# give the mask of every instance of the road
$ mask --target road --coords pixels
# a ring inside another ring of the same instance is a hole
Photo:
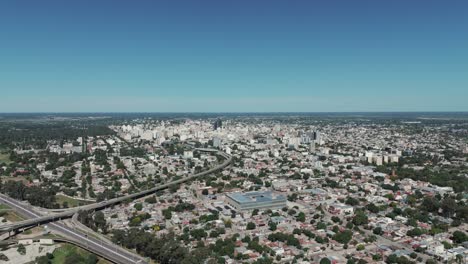
[[[369,230],[362,228],[359,229],[364,232],[368,237],[371,236],[375,236],[378,240],[369,245],[370,246],[378,246],[383,245],[390,246],[396,249],[401,249],[406,250],[412,252],[414,252],[414,249],[409,245],[402,242],[394,241],[391,240],[383,236],[379,235],[375,235],[372,230]],[[431,257],[425,254],[415,252],[417,256],[422,258],[425,262],[429,259],[431,259]],[[324,210],[324,215],[329,218],[330,220],[333,215],[329,212],[326,210]]]
[[[165,189],[173,185],[178,184],[212,173],[228,166],[232,161],[232,157],[225,153],[217,150],[207,149],[197,149],[201,151],[215,152],[225,158],[223,163],[206,171],[196,174],[174,181],[140,192],[105,201],[75,208],[63,212],[45,216],[30,206],[22,203],[5,195],[0,194],[0,202],[9,206],[21,215],[29,219],[11,224],[0,226],[0,231],[7,232],[13,231],[22,228],[48,223],[50,229],[70,239],[80,246],[100,256],[117,263],[127,264],[132,263],[147,263],[142,257],[132,253],[122,248],[90,236],[78,230],[66,226],[60,223],[53,223],[56,221],[71,217],[80,210],[97,210],[131,199],[140,198],[154,193],[160,190]]]
[[[208,149],[197,149],[201,151],[215,152],[225,158],[225,161],[221,164],[211,169],[164,184],[158,186],[150,189],[101,202],[73,208],[62,212],[46,215],[42,215],[37,217],[7,225],[0,225],[0,232],[7,232],[20,229],[21,228],[52,222],[71,217],[76,213],[80,211],[89,211],[98,210],[126,201],[144,197],[174,185],[180,184],[191,180],[217,171],[229,165],[232,160],[231,156],[221,151]]]
[[[54,231],[76,242],[82,247],[88,249],[94,253],[117,263],[127,264],[134,263],[147,263],[143,258],[124,249],[113,245],[105,243],[80,231],[67,227],[60,223],[49,223],[48,228],[52,231]],[[28,206],[17,201],[2,194],[0,194],[0,201],[14,209],[19,214],[27,218],[37,218],[41,216],[41,214]]]

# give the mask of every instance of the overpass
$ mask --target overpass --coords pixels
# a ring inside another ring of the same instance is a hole
[[[89,235],[86,233],[76,229],[68,227],[62,223],[52,222],[47,227],[51,230],[69,240],[73,241],[73,243],[83,248],[90,249],[90,251],[94,252],[98,255],[111,261],[117,263],[125,264],[148,263],[140,256],[127,250],[112,244],[106,243],[101,240]],[[0,201],[5,204],[13,208],[19,214],[27,218],[37,218],[41,216],[41,213],[11,198],[0,195]],[[28,226],[23,228],[29,228]]]
[[[73,239],[70,239],[62,237],[46,237],[40,236],[35,238],[27,239],[11,239],[0,241],[0,246],[2,246],[18,244],[22,241],[31,240],[35,243],[39,242],[44,239],[49,239],[55,242],[60,243],[67,243],[72,244],[90,252],[113,263],[144,264],[148,263],[147,260],[134,258],[130,259],[132,261],[123,261],[119,256],[115,256],[106,254],[101,250],[99,248],[87,243],[82,243],[78,242]]]
[[[33,226],[37,226],[43,224],[69,218],[80,211],[86,211],[99,210],[122,202],[128,200],[138,199],[152,194],[156,192],[167,188],[173,185],[177,185],[220,170],[228,166],[232,161],[232,156],[219,150],[199,148],[199,151],[215,153],[221,156],[225,159],[220,165],[205,171],[185,177],[184,178],[160,185],[156,187],[131,194],[96,203],[73,208],[65,211],[48,215],[35,217],[22,221],[0,226],[0,232],[9,232]],[[0,194],[0,200],[11,206],[15,203],[19,203],[20,202]],[[18,209],[18,207],[12,207]],[[29,210],[33,210],[31,207]]]
[[[63,236],[67,241],[90,251],[112,262],[122,264],[129,264],[148,263],[146,260],[137,254],[115,245],[107,241],[91,236],[86,232],[73,228],[67,226],[62,223],[54,222],[55,221],[70,217],[81,210],[98,210],[121,202],[130,199],[135,199],[146,196],[163,189],[209,174],[226,167],[232,162],[232,156],[217,150],[207,149],[209,150],[199,149],[201,151],[215,152],[225,159],[221,164],[209,170],[161,185],[147,190],[102,202],[70,209],[61,213],[44,216],[43,211],[39,212],[37,209],[4,195],[0,193],[0,202],[10,206],[21,215],[29,219],[24,221],[18,222],[8,225],[0,226],[0,231],[9,232],[13,231],[15,232],[23,228],[28,228],[49,222],[49,229]]]

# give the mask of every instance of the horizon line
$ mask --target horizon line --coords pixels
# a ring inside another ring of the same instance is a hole
[[[467,113],[468,115],[468,110],[454,111],[443,111],[419,110],[417,111],[262,111],[218,111],[192,111],[194,112],[186,111],[153,111],[155,112],[147,111],[84,111],[80,112],[68,111],[58,112],[53,111],[41,112],[0,112],[0,115],[7,114],[301,114],[328,113]]]

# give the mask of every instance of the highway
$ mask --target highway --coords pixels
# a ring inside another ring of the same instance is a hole
[[[60,213],[56,213],[48,215],[44,215],[32,207],[0,193],[0,202],[9,206],[21,215],[28,219],[23,221],[17,222],[7,225],[0,226],[0,232],[10,232],[29,227],[36,226],[47,223],[50,229],[62,235],[75,242],[75,244],[111,261],[115,263],[129,264],[130,263],[147,263],[142,257],[132,253],[122,248],[90,236],[78,230],[66,226],[61,223],[55,223],[53,222],[72,217],[77,211],[99,210],[114,205],[127,200],[141,198],[167,188],[173,185],[180,184],[191,180],[214,172],[224,168],[232,162],[232,157],[228,154],[217,150],[207,149],[198,149],[196,150],[216,153],[225,159],[221,164],[206,171],[191,175],[147,190],[101,202],[74,208]]]
[[[201,151],[214,152],[226,159],[223,163],[211,169],[164,184],[160,185],[156,187],[139,192],[104,201],[88,205],[73,208],[62,212],[46,215],[41,215],[37,217],[7,225],[0,225],[0,232],[7,232],[20,229],[21,228],[47,223],[71,217],[77,212],[82,211],[99,210],[122,202],[128,200],[132,200],[146,196],[167,188],[173,185],[180,184],[191,180],[217,171],[229,165],[232,160],[232,156],[220,151],[214,151],[210,149],[197,149]]]
[[[49,223],[48,226],[50,230],[62,235],[71,240],[81,247],[87,249],[100,256],[117,263],[127,264],[134,263],[147,263],[143,258],[124,249],[111,244],[107,244],[95,238],[77,230],[68,227],[60,223]],[[41,216],[40,213],[17,201],[2,194],[0,196],[0,201],[14,209],[19,214],[27,218],[37,218]]]

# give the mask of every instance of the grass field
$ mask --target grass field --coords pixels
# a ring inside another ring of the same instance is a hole
[[[60,204],[61,207],[65,201],[68,205],[68,207],[77,207],[77,206],[89,204],[89,202],[77,200],[66,196],[60,195],[56,195],[56,200],[58,204]]]
[[[6,219],[11,222],[17,222],[25,219],[23,219],[23,218],[18,215],[13,211],[7,211],[7,212],[4,217]]]
[[[3,163],[10,164],[11,162],[11,160],[9,158],[9,154],[5,152],[2,150],[0,150],[0,164]]]
[[[1,163],[5,163],[7,164],[11,163],[11,160],[9,158],[10,155],[8,150],[1,148],[0,149],[0,165]]]
[[[23,218],[18,215],[12,210],[7,210],[11,208],[3,204],[0,204],[0,215],[5,219],[11,222],[17,222],[23,220]]]
[[[68,244],[63,244],[62,246],[58,248],[53,252],[54,258],[53,258],[51,263],[54,264],[67,264],[67,258],[71,255],[79,255],[83,261],[78,263],[86,263],[86,259],[93,255],[92,254],[76,246]],[[105,260],[101,259],[99,259],[98,264],[109,264],[109,262]]]
[[[67,244],[64,244],[53,252],[54,257],[52,260],[52,264],[62,264],[66,263],[66,257],[74,253],[76,253],[80,255],[81,256],[88,256],[87,252],[75,246]]]

